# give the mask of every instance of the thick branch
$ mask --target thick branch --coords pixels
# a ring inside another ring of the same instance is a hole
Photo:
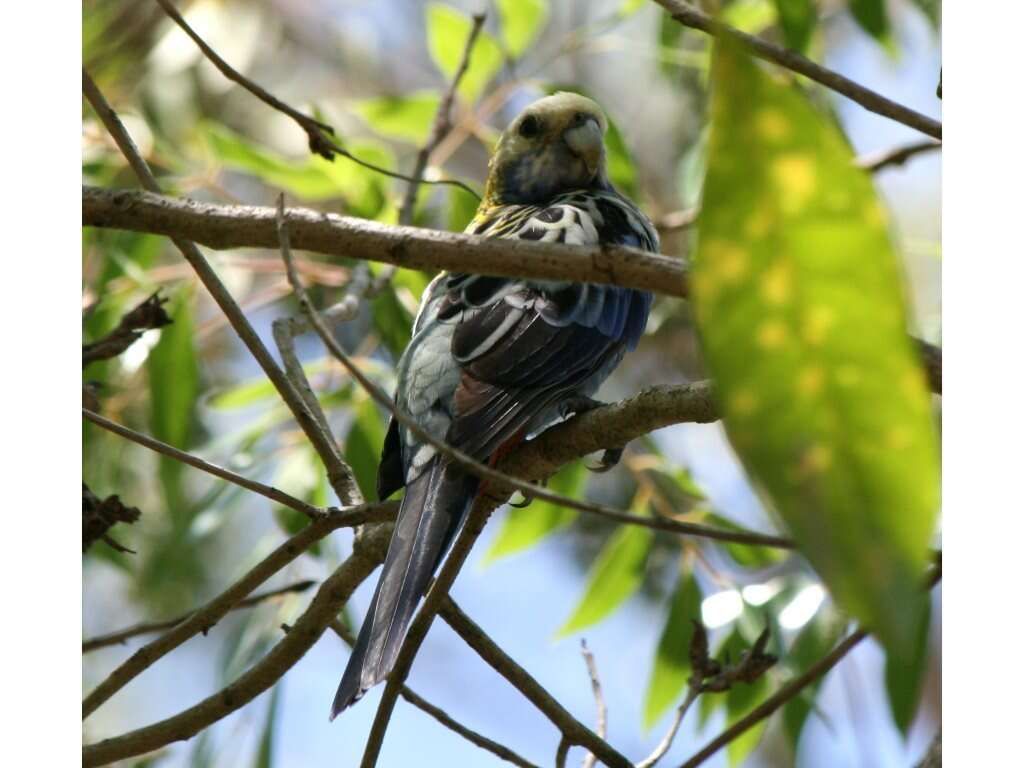
[[[387,520],[392,515],[396,505],[392,502],[336,511],[315,520],[276,549],[230,587],[168,632],[139,649],[115,670],[83,700],[83,718],[88,716],[129,682],[161,658],[197,634],[207,631],[255,589],[299,556],[314,543],[337,529]]]
[[[83,767],[99,766],[155,750],[173,742],[186,740],[240,708],[273,685],[312,647],[354,591],[376,568],[379,560],[357,545],[355,551],[321,586],[310,605],[294,624],[286,636],[257,663],[233,683],[192,707],[167,719],[120,736],[85,746],[83,750]],[[368,536],[384,546],[391,533],[391,526],[376,526]]]
[[[885,97],[843,76],[816,63],[797,53],[720,23],[708,15],[682,0],[656,0],[676,21],[685,26],[697,29],[713,36],[726,36],[742,45],[749,53],[802,75],[852,100],[868,110],[906,125],[936,139],[942,139],[942,127],[940,122]]]

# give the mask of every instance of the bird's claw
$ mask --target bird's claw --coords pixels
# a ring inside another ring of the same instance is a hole
[[[578,415],[583,414],[607,404],[587,396],[578,395],[566,399],[560,406],[561,414],[563,418],[568,418],[569,415]]]
[[[585,465],[588,470],[595,473],[604,473],[615,467],[620,461],[623,454],[624,448],[620,447],[606,449],[602,454],[597,465],[593,466]]]

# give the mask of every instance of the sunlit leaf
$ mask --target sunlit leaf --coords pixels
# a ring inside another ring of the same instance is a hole
[[[498,11],[501,24],[502,35],[507,49],[513,59],[519,58],[543,28],[549,15],[548,0],[497,0]]]
[[[376,98],[356,102],[352,107],[376,132],[384,136],[408,141],[420,146],[425,142],[432,126],[440,101],[440,95],[435,91],[421,91],[410,94]]]
[[[647,4],[647,0],[623,0],[617,12],[620,18],[626,18],[634,14]]]
[[[369,501],[377,500],[376,485],[376,476],[386,431],[386,427],[376,403],[367,396],[354,410],[352,423],[345,441],[344,451],[345,459],[352,469],[364,497]]]
[[[897,660],[886,657],[885,678],[888,700],[894,721],[906,739],[920,703],[924,680],[927,671],[930,646],[930,625],[931,605],[929,600],[926,604],[925,616],[920,626],[916,653],[909,664],[901,664]]]
[[[797,89],[773,81],[742,53],[727,45],[716,50],[711,140],[698,246],[693,272],[694,302],[705,358],[714,377],[728,435],[748,470],[767,490],[784,521],[840,606],[875,630],[889,652],[903,664],[914,658],[924,601],[921,585],[938,507],[938,454],[930,397],[908,336],[900,269],[871,179],[853,166],[851,150],[832,122],[819,116]]]
[[[786,44],[789,48],[799,52],[805,52],[817,22],[817,6],[813,0],[774,0],[777,11],[778,18]]]
[[[449,6],[437,3],[429,3],[426,10],[428,46],[432,59],[448,80],[452,79],[461,61],[472,26],[472,21],[468,16]],[[500,47],[490,34],[481,30],[471,53],[468,68],[459,85],[458,94],[471,104],[480,96],[484,88],[498,72],[503,59]]]
[[[772,0],[734,0],[723,9],[721,16],[723,22],[746,33],[757,35],[776,22],[776,8]]]
[[[699,586],[691,573],[681,573],[671,600],[668,618],[659,641],[648,685],[644,711],[644,727],[649,728],[679,699],[686,688],[691,671],[689,648],[694,627],[692,621],[700,618],[702,596]]]
[[[274,734],[279,713],[280,695],[283,683],[277,683],[272,689],[262,732],[260,737],[259,746],[255,761],[254,768],[271,768],[274,764],[274,749],[275,741]]]
[[[510,508],[501,529],[495,538],[486,556],[485,562],[489,563],[499,558],[530,548],[548,536],[570,525],[577,516],[579,512],[537,498],[524,508],[518,509]],[[548,489],[555,493],[572,498],[578,497],[585,481],[586,472],[583,462],[573,462],[554,475],[547,484]]]
[[[653,530],[636,526],[623,525],[607,542],[590,570],[584,595],[571,616],[558,633],[559,638],[597,623],[620,607],[641,585],[648,553],[653,539]]]
[[[889,34],[889,20],[886,5],[886,0],[849,0],[849,9],[854,18],[864,31],[881,42],[885,42]]]

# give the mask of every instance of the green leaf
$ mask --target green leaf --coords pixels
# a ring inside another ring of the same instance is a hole
[[[206,402],[210,407],[221,410],[230,410],[244,408],[271,399],[277,399],[278,394],[276,389],[266,376],[260,376],[219,391],[210,397]],[[319,374],[328,369],[329,361],[325,358],[303,366],[303,370],[307,378]]]
[[[773,547],[742,544],[733,542],[722,542],[721,545],[735,562],[739,565],[747,568],[760,569],[776,565],[791,555],[785,550]],[[736,532],[751,533],[750,530],[738,525],[729,519],[717,513],[707,512],[704,517],[703,522],[716,527]]]
[[[727,727],[732,725],[768,696],[770,685],[768,677],[765,674],[752,683],[748,684],[740,682],[735,683],[726,694]],[[756,747],[760,741],[768,724],[766,717],[727,744],[727,753],[730,766],[736,766],[742,763]]]
[[[817,5],[811,0],[774,0],[777,11],[778,18],[786,44],[789,48],[801,53],[806,51],[817,22]]]
[[[644,710],[644,727],[649,730],[680,696],[687,686],[691,671],[689,648],[693,630],[692,620],[700,618],[702,596],[699,586],[691,573],[681,573],[670,603],[669,615],[659,641],[649,681]]]
[[[721,17],[723,22],[746,33],[755,35],[759,34],[777,21],[776,9],[772,0],[735,0],[722,11]]]
[[[544,26],[549,15],[547,0],[497,0],[498,11],[501,22],[502,34],[506,47],[512,59],[518,59],[533,41]]]
[[[598,556],[590,572],[585,593],[572,615],[558,632],[559,638],[597,623],[620,607],[641,585],[648,553],[653,539],[653,530],[627,525],[621,527],[610,539]]]
[[[400,96],[392,96],[370,99],[356,102],[352,108],[378,133],[384,136],[408,141],[421,146],[427,139],[440,103],[440,95],[435,91],[422,91]]]
[[[849,5],[850,12],[863,30],[880,42],[886,43],[888,41],[890,25],[885,0],[850,0]]]
[[[933,28],[938,29],[940,21],[941,5],[941,0],[911,0],[921,11],[927,17]]]
[[[832,611],[823,610],[818,612],[813,619],[804,625],[783,658],[783,662],[794,676],[802,673],[832,650],[842,636],[846,622],[842,620]],[[788,702],[783,709],[783,723],[788,740],[795,753],[800,735],[808,717],[812,710],[815,696],[822,683],[824,678],[820,678],[804,689],[801,695]]]
[[[311,201],[343,198],[350,214],[372,219],[383,208],[385,201],[383,176],[342,156],[330,161],[315,155],[308,155],[301,159],[290,159],[259,146],[223,126],[207,122],[203,127],[203,134],[209,149],[215,158],[226,167],[252,174],[270,186],[281,188],[293,195]],[[394,162],[392,154],[378,143],[370,141],[345,142],[345,148],[358,158],[384,168],[392,169]]]
[[[374,326],[384,344],[397,360],[408,345],[411,339],[414,316],[399,300],[394,289],[386,288],[372,300],[371,304]]]
[[[634,14],[647,4],[647,0],[623,0],[616,13],[618,17],[624,19]]]
[[[732,45],[716,48],[710,148],[693,282],[695,314],[730,440],[752,476],[766,489],[784,521],[840,606],[874,630],[898,663],[909,664],[915,655],[925,599],[921,586],[938,507],[938,453],[930,396],[909,338],[899,262],[889,240],[885,217],[869,176],[854,167],[851,149],[832,122],[818,114],[799,90],[773,80]]]
[[[448,230],[454,232],[463,232],[474,217],[480,201],[473,195],[458,187],[449,187],[448,199],[449,207],[447,226]]]
[[[638,192],[636,182],[636,169],[630,152],[620,131],[609,117],[608,124],[608,129],[605,136],[605,143],[607,154],[607,166],[609,178],[617,189],[628,197],[636,199]]]
[[[273,756],[275,739],[274,732],[279,711],[280,694],[283,684],[279,683],[273,687],[261,736],[255,762],[253,768],[272,768],[274,763]]]
[[[385,436],[386,428],[376,404],[371,398],[367,397],[354,409],[353,419],[344,446],[345,459],[352,469],[361,490],[367,501],[377,500],[376,478]]]
[[[885,679],[889,702],[894,721],[906,739],[920,703],[930,647],[930,627],[931,605],[929,600],[926,604],[925,616],[920,626],[916,653],[909,664],[902,664],[897,660],[887,657],[885,668]]]
[[[525,550],[535,545],[548,536],[568,526],[576,519],[579,512],[536,498],[527,507],[519,509],[510,508],[500,530],[485,557],[486,564],[505,556]],[[566,466],[552,477],[546,486],[553,492],[573,498],[578,496],[584,484],[586,472],[583,462],[579,461]]]
[[[426,14],[427,37],[430,54],[435,63],[449,81],[453,78],[460,62],[472,27],[472,21],[468,16],[449,6],[431,2],[427,7]],[[468,68],[458,87],[458,94],[469,103],[475,102],[485,87],[497,73],[502,63],[503,58],[500,47],[491,35],[481,29],[471,53]]]

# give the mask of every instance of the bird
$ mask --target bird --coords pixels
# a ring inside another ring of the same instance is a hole
[[[481,462],[492,464],[521,441],[561,418],[599,406],[592,396],[628,351],[636,347],[645,329],[653,297],[649,292],[607,285],[442,272],[425,288],[409,344],[398,361],[395,404],[427,433]],[[626,245],[658,253],[658,234],[649,219],[610,183],[604,141],[608,120],[597,102],[576,93],[560,92],[533,101],[505,128],[489,162],[484,196],[465,233],[486,237],[582,245]],[[333,701],[331,720],[391,673],[417,606],[481,488],[480,480],[391,417],[376,481],[381,500],[405,487],[380,579]],[[604,452],[598,470],[611,468],[622,454],[620,448]]]

